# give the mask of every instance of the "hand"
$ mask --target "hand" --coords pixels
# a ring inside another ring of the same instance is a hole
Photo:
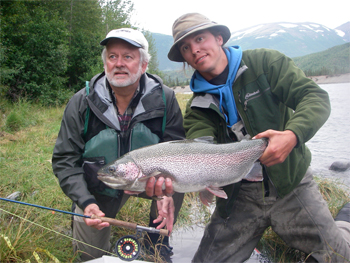
[[[159,177],[157,180],[153,177],[151,177],[148,181],[146,185],[146,189],[145,190],[147,195],[151,197],[154,196],[159,196],[157,197],[166,196],[171,197],[174,193],[172,182],[173,181],[169,178],[164,179],[164,177]],[[165,190],[163,190],[163,184],[165,184]]]
[[[166,226],[168,231],[169,231],[169,236],[172,231],[174,222],[174,214],[175,208],[173,198],[171,197],[164,196],[162,200],[157,201],[158,215],[157,219],[154,220],[153,223],[159,223],[161,224],[157,226],[157,229],[160,229]]]
[[[84,210],[84,215],[91,216],[91,215],[95,215],[100,217],[104,217],[105,215],[99,208],[97,204],[89,204]],[[99,219],[92,219],[84,218],[86,225],[93,227],[99,230],[103,229],[104,227],[108,227],[109,225],[109,223],[107,222],[103,222]]]
[[[297,137],[292,131],[288,130],[282,131],[268,130],[258,134],[252,139],[259,139],[264,137],[270,139],[267,147],[263,154],[259,159],[262,164],[268,166],[268,167],[276,164],[284,162],[287,157],[292,150],[297,144]]]

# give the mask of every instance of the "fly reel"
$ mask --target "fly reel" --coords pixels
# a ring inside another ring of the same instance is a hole
[[[142,237],[142,233],[145,232],[152,233],[156,233],[164,236],[168,236],[168,230],[164,229],[160,229],[160,230],[150,227],[139,226],[135,226],[136,230],[136,236],[130,235],[123,236],[123,237],[118,240],[115,246],[115,251],[119,258],[126,261],[132,261],[138,258],[139,254],[140,254],[141,250],[140,244],[138,240]]]
[[[121,238],[117,241],[115,249],[116,253],[120,259],[127,261],[131,261],[137,259],[140,253],[140,244],[138,240],[135,236],[129,235],[128,235]]]

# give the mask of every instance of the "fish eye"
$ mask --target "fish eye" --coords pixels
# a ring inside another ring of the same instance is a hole
[[[116,171],[116,170],[114,166],[110,166],[108,169],[108,171],[112,173]]]

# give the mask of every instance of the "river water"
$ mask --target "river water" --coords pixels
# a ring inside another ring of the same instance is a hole
[[[319,86],[327,91],[329,95],[331,103],[331,115],[327,121],[310,141],[306,143],[306,144],[312,153],[312,159],[311,166],[317,176],[333,179],[345,185],[350,189],[350,170],[343,172],[337,172],[329,170],[329,168],[333,162],[337,161],[346,162],[350,162],[350,136],[347,135],[350,130],[350,83],[340,83],[336,84],[324,84]]]
[[[334,161],[350,162],[350,136],[347,134],[350,130],[350,83],[341,83],[339,84],[324,84],[319,86],[327,91],[330,97],[332,111],[330,117],[318,132],[307,144],[312,153],[312,161],[311,166],[317,176],[327,178],[333,179],[343,184],[350,192],[350,170],[343,172],[335,172],[328,169]],[[204,230],[203,226],[192,226],[186,230],[182,229],[175,229],[171,237],[171,245],[174,246],[174,254],[172,257],[172,262],[177,263],[190,262],[196,251]],[[261,261],[254,252],[251,257],[246,263],[256,263]]]

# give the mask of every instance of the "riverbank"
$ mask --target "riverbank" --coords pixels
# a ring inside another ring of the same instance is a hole
[[[316,76],[310,76],[309,78],[316,82],[318,84],[324,84],[343,83],[349,83],[350,81],[350,73],[345,74],[328,75]]]
[[[327,75],[317,76],[310,76],[309,78],[316,82],[318,84],[323,84],[342,83],[350,83],[350,73],[348,73],[346,74]],[[176,92],[174,93],[188,93],[188,94],[192,93],[192,92],[189,86],[178,86],[172,89]]]

